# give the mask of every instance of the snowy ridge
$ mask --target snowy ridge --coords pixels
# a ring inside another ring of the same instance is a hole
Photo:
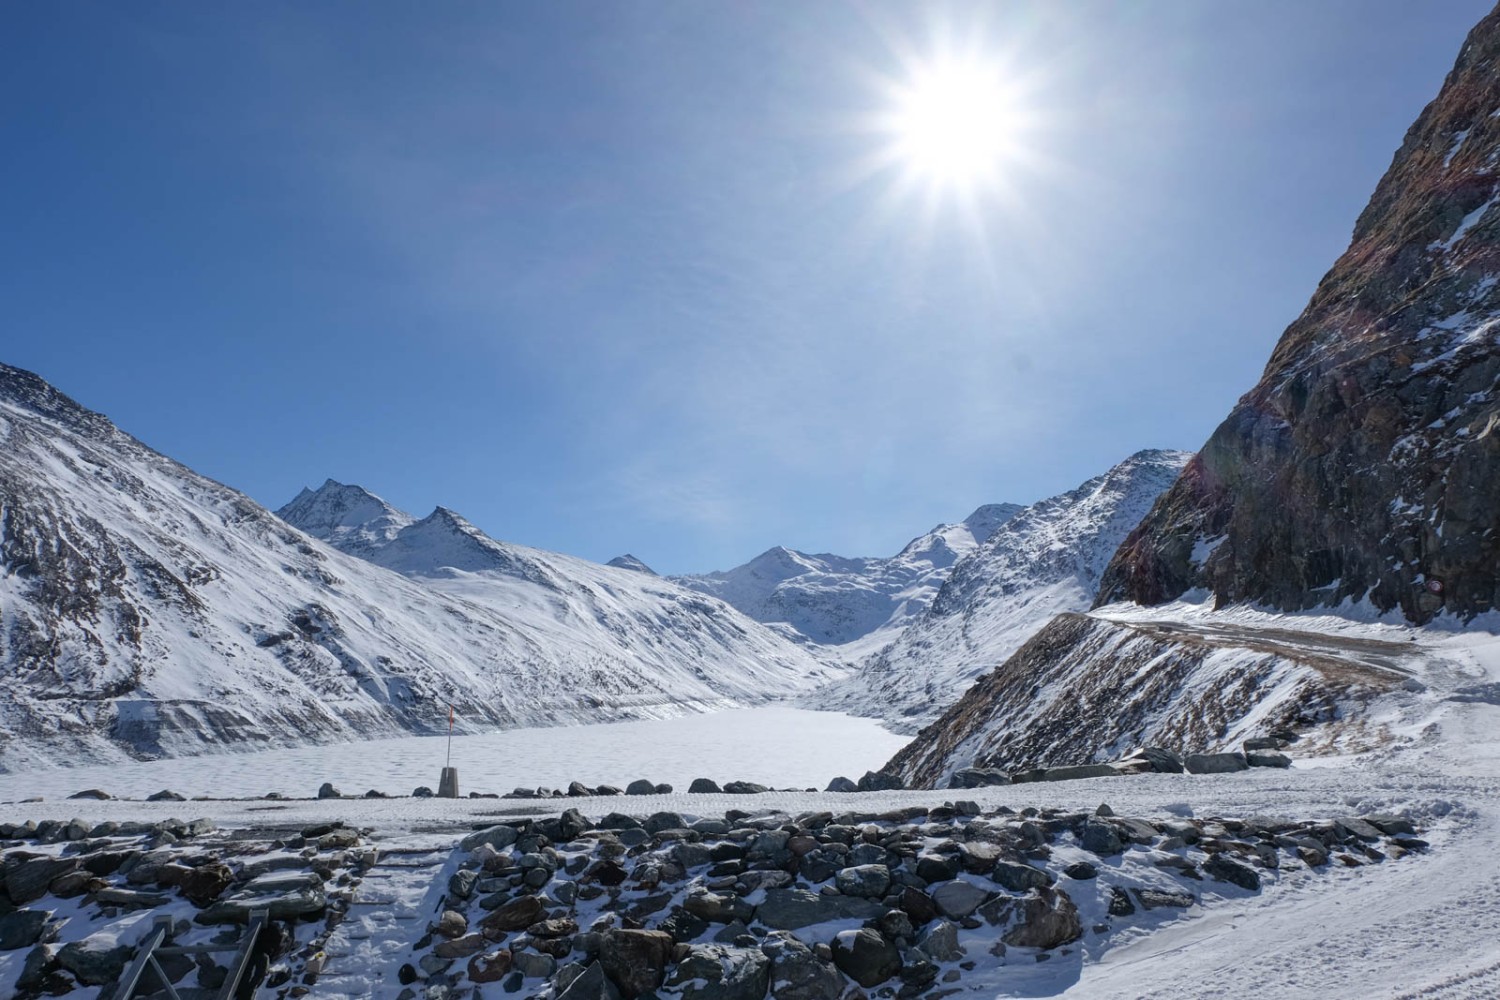
[[[911,732],[933,720],[960,697],[978,677],[1002,662],[1059,613],[1087,610],[1093,600],[1101,574],[1120,543],[1170,485],[1191,456],[1185,452],[1145,450],[1071,491],[1039,502],[1010,517],[987,542],[955,566],[928,609],[891,643],[862,662],[858,672],[816,696],[821,706],[883,718],[899,730]]]
[[[766,623],[785,623],[807,641],[833,647],[869,638],[872,645],[884,645],[929,606],[952,567],[991,537],[1021,507],[1011,504],[983,505],[959,523],[940,525],[911,541],[895,557],[845,557],[829,554],[810,554],[779,546],[732,570],[674,578],[683,585],[720,598],[756,620]]]
[[[417,523],[374,499],[334,485],[293,502],[309,521],[355,551],[376,546],[395,565],[447,575],[414,580],[336,550],[286,524],[244,496],[159,455],[25,371],[0,365],[0,664],[0,769],[38,762],[191,754],[217,747],[314,743],[434,731],[445,724],[449,702],[467,728],[653,717],[753,703],[805,689],[826,676],[825,668],[801,650],[721,602],[638,573],[494,543],[446,510]]]

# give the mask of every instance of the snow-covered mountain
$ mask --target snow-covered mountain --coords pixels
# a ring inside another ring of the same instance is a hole
[[[820,703],[858,714],[884,717],[898,728],[913,731],[936,718],[984,673],[1001,663],[1057,614],[1085,610],[1092,604],[1102,573],[1118,546],[1176,478],[1191,456],[1185,452],[1148,450],[1136,454],[1072,491],[1038,502],[1009,517],[987,541],[954,567],[929,607],[885,648],[868,657],[855,673],[817,696]]]
[[[436,730],[452,702],[467,726],[534,724],[670,715],[689,710],[757,702],[807,689],[825,669],[806,652],[721,602],[640,573],[495,543],[445,509],[417,522],[366,493],[330,484],[293,502],[308,525],[352,552],[373,553],[415,579],[346,554],[290,526],[246,497],[153,451],[28,372],[0,364],[0,721],[0,769],[45,759],[70,761],[201,752],[212,747],[319,742]]]
[[[911,541],[896,556],[852,558],[828,554],[810,554],[778,546],[735,569],[707,574],[676,577],[676,581],[695,590],[718,597],[761,623],[784,623],[806,640],[825,646],[859,642],[861,649],[882,646],[928,607],[954,565],[985,542],[1022,507],[1012,503],[982,506],[961,522],[940,525]]]
[[[606,565],[617,568],[626,569],[651,575],[658,575],[650,567],[632,554],[627,553],[609,560]]]

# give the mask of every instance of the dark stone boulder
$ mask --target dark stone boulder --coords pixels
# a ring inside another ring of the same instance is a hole
[[[759,948],[743,948],[720,944],[693,945],[672,971],[665,984],[668,989],[678,992],[683,1000],[763,1000],[770,985],[771,961]]]
[[[564,987],[559,984],[556,996],[558,1000],[621,1000],[622,992],[607,976],[600,962],[592,963]],[[634,993],[623,993],[626,999],[639,995]],[[563,970],[559,970],[560,979]]]
[[[1127,762],[1139,761],[1148,766],[1151,771],[1159,773],[1183,773],[1185,768],[1182,757],[1174,751],[1164,748],[1149,747],[1136,750],[1126,758]]]
[[[832,779],[824,791],[836,793],[853,793],[859,791],[858,785],[850,779],[844,776],[840,776]]]
[[[710,779],[700,777],[693,780],[688,788],[688,792],[692,794],[716,794],[721,792],[720,786],[714,781]]]
[[[544,904],[540,897],[532,895],[521,895],[499,905],[480,921],[481,930],[494,940],[505,933],[522,930],[542,919],[544,912]]]
[[[342,793],[330,782],[325,782],[320,787],[317,794],[317,799],[342,798]]]
[[[163,789],[147,797],[147,801],[151,802],[166,801],[180,802],[185,801],[185,797],[169,789]]]
[[[670,934],[657,930],[616,930],[604,931],[599,940],[598,962],[604,974],[619,990],[627,1000],[661,987],[675,944]]]
[[[1188,773],[1197,774],[1208,774],[1231,773],[1247,770],[1249,766],[1243,753],[1235,752],[1225,753],[1195,754],[1188,755],[1185,761],[1185,768]]]
[[[783,930],[793,930],[834,920],[860,919],[865,920],[877,918],[886,911],[884,905],[876,900],[840,895],[824,895],[800,888],[767,889],[765,900],[754,911],[755,918],[767,927]]]
[[[9,951],[32,946],[41,941],[51,915],[50,911],[22,909],[0,916],[0,951]]]
[[[860,792],[901,790],[905,788],[905,784],[898,775],[883,771],[867,771],[856,784]]]
[[[861,986],[867,988],[876,986],[897,975],[902,969],[902,959],[895,945],[873,929],[863,928],[839,932],[831,943],[833,962],[842,972]]]
[[[1102,857],[1112,856],[1121,853],[1124,845],[1115,827],[1108,823],[1096,821],[1085,822],[1080,838],[1080,844],[1084,849]]]
[[[771,961],[771,1000],[840,1000],[845,991],[845,980],[835,966],[819,957],[809,946],[787,931],[774,931],[762,942],[761,950]]]
[[[995,865],[990,877],[996,883],[1013,892],[1023,893],[1033,889],[1045,887],[1052,884],[1053,880],[1049,874],[1030,865],[999,861]]]
[[[1063,890],[1043,887],[1020,902],[1018,924],[1003,936],[1004,942],[1012,946],[1051,949],[1076,940],[1082,936],[1081,924],[1076,906]]]
[[[758,783],[743,781],[732,781],[725,784],[722,789],[723,793],[740,795],[765,793],[770,790],[767,786]]]
[[[948,789],[968,789],[1011,784],[1011,776],[1005,772],[991,768],[970,767],[956,770],[947,783]]]
[[[116,945],[113,936],[95,935],[62,946],[58,951],[56,957],[58,964],[74,975],[82,985],[103,985],[118,980],[135,949],[127,945]]]
[[[625,790],[625,794],[633,796],[651,795],[656,794],[656,787],[654,783],[645,779],[638,779],[629,783]]]
[[[1292,763],[1291,759],[1283,753],[1272,751],[1259,751],[1255,752],[1247,752],[1245,756],[1248,767],[1259,767],[1290,768]]]
[[[1255,870],[1222,854],[1216,854],[1208,859],[1202,866],[1203,871],[1217,881],[1229,882],[1247,890],[1258,891],[1261,886],[1260,876]]]
[[[6,859],[4,867],[4,881],[6,890],[11,902],[21,906],[41,898],[52,881],[79,869],[81,862],[77,857],[63,858],[35,857],[14,863],[14,855]]]

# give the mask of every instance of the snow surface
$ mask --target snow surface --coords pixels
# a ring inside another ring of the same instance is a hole
[[[834,774],[860,775],[885,763],[906,741],[869,719],[777,705],[657,720],[514,730],[453,738],[451,763],[460,770],[462,791],[505,793],[518,786],[564,788],[572,781],[621,787],[643,777],[684,791],[695,777],[751,781],[772,786],[822,789]],[[55,798],[90,788],[101,788],[115,796],[141,798],[167,787],[185,796],[258,797],[274,791],[295,797],[312,796],[324,781],[332,781],[343,793],[360,795],[371,789],[404,796],[421,784],[435,788],[447,754],[448,738],[435,736],[372,741],[114,765],[42,769],[0,776],[0,803],[39,795]]]

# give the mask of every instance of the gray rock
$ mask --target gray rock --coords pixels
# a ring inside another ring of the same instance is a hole
[[[755,782],[737,781],[730,781],[723,786],[722,791],[727,794],[743,795],[764,793],[770,790],[767,786]]]
[[[1236,752],[1197,754],[1189,754],[1185,761],[1185,768],[1188,773],[1203,774],[1230,773],[1247,770],[1249,766],[1244,754]]]
[[[634,796],[651,795],[656,794],[656,787],[654,783],[645,779],[638,779],[629,783],[625,790],[625,794]]]
[[[41,857],[18,861],[13,856],[6,859],[4,866],[4,884],[11,902],[19,906],[35,901],[46,894],[47,888],[52,881],[77,870],[81,863],[77,857],[53,858]]]
[[[556,971],[557,962],[552,956],[530,951],[513,951],[512,958],[512,967],[528,978],[548,978]]]
[[[9,951],[32,946],[40,941],[46,928],[51,912],[40,910],[21,909],[0,916],[0,951]]]
[[[835,877],[837,887],[841,893],[847,896],[878,899],[884,897],[891,885],[891,873],[887,866],[880,864],[866,864],[840,870]]]
[[[1005,772],[991,768],[970,767],[956,770],[947,783],[948,789],[966,789],[1011,784],[1011,776]]]
[[[1268,750],[1275,751],[1279,750],[1285,745],[1285,741],[1275,737],[1268,736],[1264,737],[1256,737],[1245,740],[1242,747],[1247,756],[1252,752]]]
[[[518,838],[518,832],[514,827],[502,824],[494,826],[469,834],[460,841],[460,848],[465,851],[473,851],[483,844],[498,850],[503,850],[513,845]]]
[[[24,991],[42,991],[48,973],[56,967],[55,951],[50,945],[40,944],[27,953],[20,974],[15,984],[18,989]]]
[[[939,920],[927,928],[919,937],[917,941],[918,947],[933,960],[941,962],[957,961],[965,955],[964,949],[959,945],[956,925],[949,920]]]
[[[98,788],[93,788],[80,791],[68,796],[69,800],[108,800],[113,798],[110,794]]]
[[[1378,841],[1383,833],[1379,828],[1363,819],[1355,817],[1347,817],[1334,820],[1334,827],[1345,840],[1356,839],[1371,842]]]
[[[1261,886],[1260,876],[1254,869],[1231,859],[1222,854],[1218,854],[1209,858],[1202,866],[1203,871],[1217,881],[1229,882],[1251,891],[1258,891]]]
[[[1292,760],[1283,753],[1272,751],[1260,751],[1258,752],[1247,752],[1245,756],[1248,766],[1256,767],[1291,768]]]
[[[1123,844],[1115,827],[1108,823],[1096,821],[1085,822],[1080,839],[1080,844],[1084,849],[1102,857],[1112,856],[1122,852]]]
[[[706,778],[696,778],[691,783],[687,791],[692,794],[716,794],[721,792],[720,786],[713,780]]]
[[[442,912],[434,928],[435,932],[445,938],[454,939],[464,936],[468,929],[468,921],[465,915],[455,910],[450,909]]]
[[[266,909],[273,920],[288,920],[321,912],[327,906],[321,878],[314,872],[293,872],[273,873],[256,878],[240,890],[201,911],[194,919],[201,924],[247,923],[251,910]]]
[[[451,876],[449,882],[449,894],[458,899],[467,900],[472,896],[476,884],[480,876],[479,872],[472,870],[460,870]]]
[[[1020,922],[1003,936],[1003,941],[1012,946],[1051,949],[1076,940],[1083,935],[1077,908],[1068,895],[1060,889],[1044,888],[1020,901]]]
[[[867,771],[861,778],[857,785],[858,790],[863,792],[876,791],[903,790],[906,786],[899,776],[883,771]]]
[[[966,881],[951,881],[938,886],[930,891],[931,898],[939,911],[945,916],[955,919],[961,919],[969,916],[993,894]]]
[[[185,797],[169,789],[164,789],[148,796],[147,801],[153,802],[160,801],[169,801],[180,802],[185,801]]]
[[[844,993],[845,980],[836,967],[821,958],[807,945],[787,931],[773,931],[762,944],[761,951],[772,961],[771,996],[774,1000],[840,1000]]]
[[[88,985],[103,985],[118,980],[135,949],[128,945],[116,945],[114,936],[93,935],[65,945],[58,950],[56,957],[59,964],[74,975],[81,984]]]
[[[1035,888],[1041,888],[1052,884],[1052,878],[1045,872],[1030,865],[999,861],[995,865],[990,877],[996,883],[1013,892],[1026,892]]]
[[[678,991],[683,1000],[763,1000],[770,985],[771,960],[758,949],[733,947],[721,944],[693,945],[672,971],[665,984],[668,989]]]
[[[484,951],[491,943],[481,934],[477,932],[439,941],[434,947],[433,953],[440,958],[451,960],[470,957]]]
[[[1063,870],[1063,874],[1069,878],[1076,880],[1089,880],[1097,877],[1098,871],[1095,865],[1087,862],[1079,862],[1069,865]]]
[[[675,943],[669,934],[656,930],[621,930],[606,930],[599,939],[598,963],[603,973],[627,1000],[660,987],[671,959]]]
[[[843,972],[861,986],[868,988],[879,985],[899,973],[903,964],[896,946],[876,931],[868,928],[838,932],[831,943],[833,963]]]
[[[843,776],[839,776],[832,779],[824,791],[838,793],[853,793],[859,791],[858,785],[849,778]]]
[[[884,905],[875,900],[843,895],[823,895],[799,888],[767,889],[766,898],[754,911],[755,918],[767,927],[782,930],[793,930],[829,921],[854,919],[865,920],[877,918],[886,911]]]
[[[1131,890],[1136,900],[1143,909],[1150,910],[1158,908],[1184,908],[1191,907],[1196,901],[1194,897],[1188,893],[1136,888]]]
[[[1393,836],[1404,835],[1413,836],[1417,833],[1414,825],[1409,819],[1391,814],[1374,814],[1363,817],[1363,819],[1386,835]]]
[[[1127,761],[1141,761],[1147,764],[1150,770],[1159,773],[1184,773],[1184,763],[1182,757],[1174,751],[1163,748],[1148,747],[1139,749],[1126,758]]]
[[[317,794],[318,799],[341,798],[343,794],[330,782],[325,782],[320,787]]]
[[[562,971],[558,971],[558,981],[555,985],[558,991],[556,1000],[621,1000],[622,993],[608,977],[599,962],[594,962],[564,985]],[[627,992],[622,996],[628,1000],[640,994]]]
[[[524,929],[542,918],[544,914],[544,905],[539,897],[527,894],[519,896],[504,902],[493,908],[491,913],[480,921],[480,926],[487,935],[495,938],[506,933]]]
[[[423,785],[415,787],[411,795],[414,798],[432,798],[435,794],[432,787]]]
[[[754,908],[736,895],[722,895],[699,887],[692,890],[684,899],[682,905],[688,913],[713,923],[728,923],[734,920],[740,920],[748,923],[754,912]]]
[[[929,883],[947,881],[956,877],[960,871],[959,857],[949,854],[923,854],[916,859],[915,872],[920,878]]]

